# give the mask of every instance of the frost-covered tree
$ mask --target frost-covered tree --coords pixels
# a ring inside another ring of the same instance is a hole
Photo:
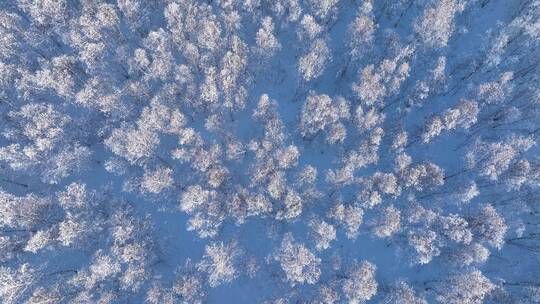
[[[400,89],[402,82],[409,77],[410,66],[407,59],[413,52],[412,47],[406,47],[400,51],[397,57],[382,60],[378,66],[371,64],[364,67],[358,71],[358,82],[351,85],[352,89],[362,102],[362,104],[368,107],[376,105],[383,105],[385,97],[395,94]]]
[[[202,303],[206,296],[204,286],[204,280],[201,274],[194,269],[194,265],[191,264],[191,260],[188,259],[177,275],[174,283],[172,289],[174,293],[181,297],[182,303]]]
[[[217,234],[225,217],[224,211],[218,199],[218,193],[213,190],[208,190],[203,188],[199,185],[194,185],[188,187],[182,194],[180,200],[180,209],[185,212],[191,215],[191,216],[187,224],[188,225],[187,230],[195,230],[202,237],[212,237]]]
[[[441,118],[436,116],[434,117],[433,117],[427,122],[425,127],[425,131],[422,135],[422,139],[424,143],[428,142],[433,138],[437,136],[441,133],[444,128],[444,124]]]
[[[271,17],[265,17],[262,21],[261,28],[257,31],[256,35],[257,53],[258,53],[265,57],[270,57],[277,51],[281,48],[281,46],[278,40],[274,34],[273,35],[274,29],[274,25]]]
[[[454,21],[455,15],[463,11],[465,6],[465,1],[447,0],[443,0],[441,1],[434,1],[428,4],[422,15],[416,20],[415,27],[415,32],[418,34],[420,42],[425,44],[430,47],[443,47],[447,45],[448,41],[455,29]]]
[[[70,126],[75,127],[70,117],[63,114],[50,104],[30,103],[21,107],[19,111],[12,111],[8,113],[9,120],[13,122],[3,134],[7,139],[15,142],[6,146],[0,147],[0,159],[8,163],[13,170],[18,171],[36,170],[41,173],[41,178],[44,182],[55,184],[75,172],[83,170],[92,152],[85,146],[80,143],[77,137],[77,132],[63,130]]]
[[[93,191],[88,191],[86,184],[76,183],[72,183],[62,191],[58,193],[57,198],[60,205],[63,209],[66,217],[58,224],[58,241],[64,246],[72,246],[83,245],[89,240],[96,237],[98,233],[102,232],[107,216],[102,214],[104,210],[103,201],[106,197]]]
[[[486,262],[490,256],[490,251],[485,247],[477,243],[475,243],[458,249],[450,253],[450,260],[454,262],[466,265],[470,265],[474,263],[477,264],[481,264]]]
[[[379,112],[374,108],[365,109],[364,110],[362,106],[358,106],[355,113],[355,120],[357,127],[360,132],[364,132],[369,131],[374,128],[374,127],[383,123],[385,118],[385,115]]]
[[[378,284],[375,278],[376,267],[372,263],[365,261],[359,263],[355,262],[349,269],[347,272],[346,278],[343,283],[342,290],[349,303],[364,303],[372,298],[377,292],[378,288]]]
[[[357,207],[352,206],[348,206],[338,202],[331,210],[328,215],[328,216],[336,221],[339,225],[345,229],[346,234],[348,238],[354,239],[358,234],[359,228],[363,221],[363,217],[364,213],[362,209]]]
[[[531,137],[515,136],[511,137],[499,142],[485,142],[480,139],[474,142],[470,150],[467,155],[467,159],[470,167],[478,169],[480,174],[487,177],[492,180],[497,180],[499,176],[505,172],[520,154],[532,148],[535,144],[535,140]]]
[[[317,22],[313,16],[309,15],[304,15],[301,21],[300,22],[300,26],[297,31],[297,35],[300,41],[311,41],[321,34],[323,30],[323,27],[317,23]]]
[[[280,210],[276,215],[277,220],[278,219],[293,220],[301,215],[303,206],[303,201],[301,196],[293,190],[287,190],[284,196],[284,210]]]
[[[320,251],[329,248],[332,241],[336,239],[336,231],[334,227],[326,222],[321,220],[312,219],[309,224],[312,230],[313,238],[316,244],[316,249]]]
[[[134,163],[142,159],[151,157],[154,152],[158,143],[159,145],[159,137],[154,132],[133,128],[125,127],[127,128],[119,128],[114,130],[109,138],[105,142],[108,147],[116,154],[123,157],[130,162]]]
[[[0,267],[0,298],[6,303],[17,303],[23,300],[23,298],[28,291],[28,290],[37,279],[35,276],[35,270],[31,268],[29,264],[22,264],[19,268]]]
[[[359,9],[356,17],[349,25],[349,36],[348,43],[353,60],[362,55],[370,48],[374,38],[374,34],[377,28],[377,24],[374,22],[372,13],[373,7],[373,1],[365,1]]]
[[[315,256],[310,250],[300,243],[296,243],[291,233],[286,233],[282,241],[281,246],[274,259],[279,262],[283,271],[285,272],[286,278],[292,285],[308,283],[306,284],[314,284],[318,281],[321,274],[320,265],[321,259]]]
[[[47,197],[39,197],[33,194],[20,197],[1,190],[0,193],[0,212],[1,216],[0,220],[0,224],[5,227],[24,229],[34,229],[38,226],[48,221],[53,215],[52,202]]]
[[[401,220],[400,211],[393,206],[389,206],[381,210],[380,214],[377,217],[371,224],[371,228],[374,234],[378,237],[390,237],[400,229]]]
[[[318,77],[321,76],[325,69],[328,61],[332,60],[331,59],[330,49],[328,47],[326,41],[321,38],[314,40],[309,48],[309,52],[308,52],[299,59],[298,64],[298,71],[304,81],[309,81]]]
[[[201,271],[208,272],[208,282],[211,287],[215,287],[221,284],[229,282],[238,276],[237,270],[239,261],[238,260],[242,252],[237,246],[236,242],[230,242],[227,244],[220,242],[218,243],[213,243],[205,247],[205,254],[202,261],[198,263],[197,268]]]
[[[438,166],[432,163],[428,163],[420,164],[414,167],[410,167],[406,168],[404,173],[402,177],[406,187],[413,187],[418,190],[421,191],[427,188],[432,188],[438,186],[444,185],[444,171]]]
[[[496,209],[491,204],[484,204],[473,217],[469,221],[474,234],[488,244],[499,249],[504,245],[504,238],[508,228],[503,217],[498,214]]]
[[[145,171],[141,185],[144,191],[151,193],[159,193],[168,188],[172,187],[174,181],[172,177],[172,169],[164,167],[160,167],[155,170],[149,171]]]
[[[426,304],[428,303],[424,298],[417,296],[415,292],[406,282],[400,281],[394,285],[388,293],[388,294],[385,298],[383,303],[388,304]]]
[[[462,100],[456,106],[445,111],[442,116],[433,116],[426,122],[422,136],[423,143],[428,143],[434,138],[440,135],[444,130],[450,131],[460,127],[464,129],[467,129],[477,122],[477,116],[479,112],[479,105],[474,101]]]
[[[394,174],[390,173],[386,173],[376,172],[372,177],[359,179],[358,183],[361,184],[361,191],[357,195],[358,200],[360,200],[362,206],[368,209],[372,208],[381,203],[383,196],[387,196],[394,197],[399,196],[401,189],[398,183],[398,180]]]
[[[441,303],[450,303],[454,304],[461,303],[483,303],[485,297],[489,295],[495,288],[495,285],[478,270],[474,270],[472,271],[451,276],[443,283],[437,287],[437,294],[438,292],[437,300]]]
[[[413,262],[421,264],[426,264],[430,262],[434,257],[439,256],[441,252],[439,248],[437,239],[437,235],[434,231],[428,230],[420,230],[416,231],[410,231],[407,237],[409,243],[413,248],[415,252],[415,256],[413,258]]]
[[[442,234],[449,239],[455,242],[461,243],[468,244],[472,241],[473,236],[468,226],[468,222],[464,219],[460,217],[455,214],[450,214],[449,216],[441,218]]]
[[[330,286],[326,285],[322,285],[319,290],[319,299],[321,303],[328,304],[338,303],[339,299],[340,301],[340,296],[337,291],[336,291]]]
[[[378,74],[373,65],[370,65],[366,67],[359,73],[360,83],[352,88],[364,102],[367,106],[374,105],[376,101],[380,101],[386,94],[386,89],[383,83],[382,75]]]
[[[513,88],[511,81],[513,77],[513,72],[505,72],[500,75],[500,79],[482,84],[478,88],[478,95],[479,99],[489,104],[503,101],[511,92]]]
[[[342,98],[338,98],[334,101],[327,95],[316,95],[311,93],[307,98],[302,108],[299,128],[304,137],[312,137],[323,131],[329,130],[330,134],[327,135],[327,141],[332,143],[335,142],[334,138],[332,135],[332,129],[340,125],[340,120],[349,118],[349,106],[347,101]],[[343,141],[345,134],[340,138],[336,141]]]

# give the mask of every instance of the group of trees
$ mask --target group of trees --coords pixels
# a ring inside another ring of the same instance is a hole
[[[456,303],[540,303],[540,277],[533,271],[540,254],[538,127],[540,110],[539,1],[439,0],[417,1],[271,0],[111,0],[17,0],[0,4],[0,303],[203,303],[215,300],[214,291],[237,284],[250,303]]]

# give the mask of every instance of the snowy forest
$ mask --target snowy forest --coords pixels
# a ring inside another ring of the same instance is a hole
[[[0,304],[20,303],[277,304],[421,304],[540,303],[540,149],[536,142],[540,133],[540,0],[0,0]]]

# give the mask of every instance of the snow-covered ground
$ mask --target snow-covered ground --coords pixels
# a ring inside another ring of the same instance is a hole
[[[453,0],[207,0],[16,0],[0,2],[0,303],[409,303],[540,303],[540,162],[536,143],[540,127],[540,0]]]

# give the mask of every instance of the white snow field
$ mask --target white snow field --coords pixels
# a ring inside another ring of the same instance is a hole
[[[331,304],[346,303],[419,304],[540,303],[540,151],[537,142],[540,131],[540,0],[0,0],[0,303],[118,303]]]

